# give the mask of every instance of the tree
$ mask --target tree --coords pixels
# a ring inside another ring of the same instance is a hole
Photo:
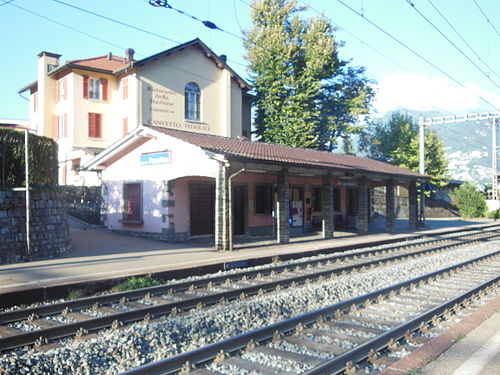
[[[458,208],[460,213],[461,217],[468,218],[472,218],[483,217],[485,213],[487,208],[484,194],[476,188],[476,186],[471,182],[467,182],[458,188],[453,191],[453,197]]]
[[[296,0],[253,0],[251,14],[253,26],[246,34],[245,44],[252,83],[255,89],[255,124],[257,137],[262,141],[298,147],[304,147],[330,150],[336,147],[337,137],[344,137],[358,130],[354,125],[358,114],[367,113],[373,93],[368,81],[363,75],[364,69],[349,67],[345,61],[339,60],[337,52],[339,46],[333,37],[334,29],[330,22],[323,16],[304,20],[301,13],[307,8],[298,6]]]
[[[375,159],[385,161],[394,165],[419,172],[419,132],[418,125],[410,115],[397,112],[393,112],[388,122],[378,121],[371,123],[363,133],[360,139],[360,148],[368,152],[369,156]],[[426,130],[425,139],[425,170],[427,175],[431,176],[431,184],[439,188],[447,185],[447,169],[448,163],[444,151],[444,144],[436,132],[430,130]]]

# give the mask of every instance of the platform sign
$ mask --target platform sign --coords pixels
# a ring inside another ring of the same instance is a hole
[[[142,154],[140,157],[140,165],[143,166],[159,165],[164,164],[170,164],[171,162],[171,152],[169,151],[165,151],[163,152],[158,152],[154,153]]]

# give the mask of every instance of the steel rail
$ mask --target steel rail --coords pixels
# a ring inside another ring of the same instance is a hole
[[[31,316],[41,317],[60,313],[67,309],[81,309],[90,307],[96,304],[110,304],[118,302],[124,298],[129,299],[138,299],[143,297],[148,294],[155,296],[164,294],[172,290],[175,292],[181,292],[187,290],[191,287],[198,288],[207,286],[210,282],[216,284],[224,282],[228,280],[235,282],[239,281],[243,276],[251,278],[255,278],[258,274],[265,275],[270,275],[273,271],[279,273],[291,267],[291,265],[280,265],[260,270],[243,271],[234,273],[229,275],[212,276],[198,280],[194,280],[165,285],[136,289],[131,291],[119,292],[106,295],[86,297],[75,300],[50,304],[17,310],[8,311],[0,313],[0,324],[4,324],[29,318]],[[470,237],[471,234],[462,234],[444,239],[433,239],[417,243],[404,245],[400,244],[385,249],[377,250],[369,250],[354,254],[345,256],[340,254],[334,255],[317,260],[298,262],[292,266],[305,268],[309,265],[314,266],[333,260],[342,259],[346,260],[355,256],[360,257],[380,252],[387,252],[394,251],[402,247],[419,247],[442,241],[448,241],[457,240],[463,237]],[[483,234],[495,233],[495,231],[491,231],[474,233],[473,235],[479,236]],[[484,241],[498,235],[493,235],[479,240]]]
[[[233,353],[245,348],[251,342],[259,343],[271,340],[276,332],[284,334],[294,331],[299,323],[303,326],[308,326],[323,318],[327,318],[333,316],[335,312],[349,309],[352,305],[359,305],[383,295],[387,295],[391,292],[405,288],[411,285],[483,260],[494,257],[500,254],[500,250],[489,254],[421,276],[360,296],[320,309],[240,335],[191,351],[179,354],[162,360],[144,365],[121,373],[121,375],[165,375],[177,373],[188,363],[192,365],[198,365],[214,359],[220,353]],[[406,333],[407,329],[399,326],[390,331],[399,333]],[[499,281],[500,275],[486,282],[488,286]],[[441,306],[454,306],[456,299],[451,302],[446,302]],[[365,348],[371,349],[373,345],[361,345]],[[411,319],[411,325],[416,324],[416,319]],[[436,314],[436,310],[432,309],[431,317]],[[378,345],[383,347],[388,341],[383,342]],[[378,343],[377,339],[373,339],[369,342]],[[474,291],[480,290],[480,287],[474,287]],[[428,312],[420,315],[427,316]],[[471,293],[466,291],[465,296]],[[347,360],[343,359],[344,366]],[[384,333],[384,339],[388,339]],[[326,374],[319,372],[316,374]]]
[[[302,284],[334,275],[381,264],[404,259],[416,255],[421,255],[438,250],[444,250],[467,244],[461,242],[444,245],[408,254],[397,255],[358,264],[350,265],[292,277],[284,279],[272,281],[250,286],[203,296],[193,295],[193,298],[135,309],[101,317],[93,318],[72,323],[66,323],[59,326],[41,329],[10,336],[0,337],[0,352],[18,347],[35,344],[40,337],[47,340],[52,340],[75,335],[79,330],[92,331],[109,327],[116,321],[123,323],[130,323],[142,320],[148,315],[152,317],[169,314],[175,311],[181,311],[200,306],[214,305],[221,302],[221,300],[229,301],[244,297],[256,296],[261,291],[270,293],[278,288],[287,288],[295,284]],[[467,240],[468,244],[477,240]]]

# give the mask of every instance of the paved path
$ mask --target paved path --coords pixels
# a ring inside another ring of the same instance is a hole
[[[53,259],[0,266],[0,294],[20,290],[30,289],[43,286],[62,285],[77,282],[96,280],[194,267],[198,266],[265,257],[272,257],[292,253],[296,253],[329,247],[339,247],[381,240],[400,238],[467,226],[476,225],[481,222],[465,222],[457,220],[427,220],[428,229],[414,233],[408,230],[407,221],[398,222],[395,234],[375,233],[381,230],[379,222],[371,226],[372,234],[362,236],[346,232],[338,232],[336,238],[329,240],[320,240],[318,236],[308,236],[292,239],[289,245],[276,245],[271,239],[243,238],[235,245],[235,251],[229,252],[216,251],[209,242],[191,242],[180,244],[174,244],[122,235],[72,222],[73,252],[64,256]]]

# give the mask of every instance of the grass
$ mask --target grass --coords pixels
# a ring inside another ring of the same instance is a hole
[[[80,289],[71,289],[73,290],[69,290],[67,297],[69,299],[76,299],[84,297],[86,295],[85,291],[84,291]]]
[[[160,285],[161,281],[153,278],[150,274],[145,276],[137,277],[133,277],[129,278],[114,286],[112,289],[113,292],[119,292],[137,289],[143,288]]]
[[[414,368],[416,369],[411,369],[407,371],[407,374],[410,375],[415,375],[420,374],[422,373],[422,369],[418,368]]]
[[[456,343],[457,343],[462,340],[465,336],[463,335],[460,335],[456,336],[453,340],[454,345]]]

